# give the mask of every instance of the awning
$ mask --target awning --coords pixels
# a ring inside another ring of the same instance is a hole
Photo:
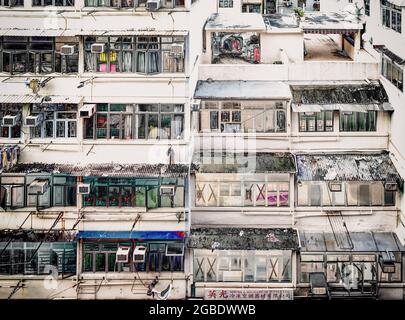
[[[74,241],[76,235],[76,231],[58,230],[50,230],[52,231],[32,229],[20,230],[13,229],[15,230],[0,230],[0,242],[6,242],[11,239],[16,242],[36,242],[43,241],[47,242],[68,241]]]
[[[45,96],[51,99],[45,99],[41,96],[29,95],[0,95],[0,103],[24,103],[28,104],[35,103],[37,104],[42,102],[44,104],[64,104],[62,103],[71,104],[77,104],[82,103],[83,97],[77,96]]]
[[[405,7],[405,0],[388,0],[388,2],[400,7]]]
[[[208,19],[205,26],[205,31],[227,31],[231,32],[236,31],[244,32],[261,31],[265,31],[266,27],[262,15],[258,13],[247,13],[235,14],[213,13]]]
[[[10,173],[51,173],[64,174],[74,176],[89,176],[128,177],[149,177],[153,178],[162,177],[182,177],[187,176],[189,167],[187,164],[117,164],[112,163],[104,164],[75,165],[67,164],[26,163],[19,163],[5,172]]]
[[[76,33],[76,35],[91,36],[186,36],[188,33],[188,31],[182,30],[115,30],[111,31],[101,30],[81,30]]]
[[[297,250],[299,247],[299,243],[297,230],[290,228],[233,228],[197,228],[191,229],[190,235],[186,241],[188,248],[198,249],[223,250]]]
[[[194,99],[231,100],[235,99],[242,100],[247,100],[251,99],[258,100],[287,100],[291,98],[291,93],[288,85],[282,82],[274,81],[250,81],[228,80],[221,81],[211,80],[213,81],[205,80],[198,80],[194,95]]]
[[[397,55],[386,47],[384,46],[374,46],[374,49],[381,53],[386,57],[387,57],[398,66],[404,66],[405,64],[405,59],[402,58]]]
[[[293,103],[291,104],[293,112],[310,112],[331,111],[338,110],[343,111],[360,112],[364,113],[370,111],[394,111],[394,109],[390,103],[384,103],[380,105],[376,104],[299,104]]]
[[[294,156],[290,153],[230,153],[215,152],[207,154],[198,152],[194,154],[193,163],[198,173],[296,173]]]
[[[295,112],[315,112],[333,110],[361,112],[365,112],[373,110],[378,111],[394,111],[393,107],[389,102],[388,96],[382,84],[378,81],[368,82],[326,85],[290,85],[292,97],[292,110]]]
[[[299,23],[305,34],[306,33],[329,34],[347,34],[351,33],[356,32],[363,29],[363,21],[358,19],[358,17],[347,12],[341,12],[338,13],[334,12],[306,12],[304,20]]]
[[[390,181],[397,182],[399,186],[402,186],[403,181],[392,162],[388,152],[373,154],[365,153],[353,154],[296,154],[297,168],[297,180],[302,181]]]
[[[401,244],[396,234],[391,232],[350,232],[350,237],[353,244],[353,249],[340,248],[337,244],[333,233],[323,232],[301,232],[300,235],[301,251],[306,252],[345,252],[349,251],[356,252],[404,252],[405,248]]]
[[[19,29],[16,28],[12,29],[0,29],[0,36],[25,36],[29,37],[29,36],[52,37],[64,36],[68,37],[77,35],[77,30],[65,29],[67,30],[61,29]]]
[[[123,231],[79,231],[75,239],[134,239],[157,240],[184,240],[184,231]]]

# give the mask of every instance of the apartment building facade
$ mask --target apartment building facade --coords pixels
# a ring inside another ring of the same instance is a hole
[[[396,115],[400,105],[382,77],[380,55],[367,40],[371,31],[366,18],[340,6],[323,12],[323,2],[293,1],[101,1],[32,2],[27,0],[1,4],[0,86],[2,148],[0,239],[0,298],[147,299],[271,299],[291,299],[316,297],[404,298],[402,204],[403,174],[399,157],[393,150]],[[296,5],[306,9],[305,18],[298,18],[291,12]]]

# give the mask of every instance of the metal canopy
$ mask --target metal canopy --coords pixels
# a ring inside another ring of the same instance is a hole
[[[76,32],[76,35],[89,36],[131,36],[135,35],[142,36],[186,36],[188,33],[188,31],[180,30],[114,30],[110,31],[102,30],[83,30]]]
[[[219,152],[215,152],[207,154],[196,152],[193,158],[193,163],[199,173],[296,173],[294,156],[290,153],[234,153],[230,152],[226,153]]]
[[[341,111],[360,112],[365,113],[369,111],[394,111],[394,109],[390,103],[384,103],[380,105],[378,104],[301,104],[293,103],[291,104],[293,112],[314,112],[329,111],[333,111],[337,110]]]
[[[198,228],[192,229],[189,237],[187,241],[187,246],[194,249],[239,250],[298,250],[299,246],[298,235],[297,230],[290,228],[233,228]]]
[[[78,33],[77,32],[76,30],[66,29],[19,29],[16,28],[12,29],[0,29],[0,36],[24,36],[28,37],[30,36],[49,37],[55,37],[64,36],[69,37],[74,36]]]
[[[291,93],[288,85],[282,82],[276,81],[250,81],[228,80],[221,81],[215,80],[199,80],[197,84],[194,96],[195,99],[207,99],[230,100],[234,99],[243,100],[248,100],[252,99],[257,100],[287,100],[291,99]]]
[[[392,161],[388,152],[380,153],[362,153],[340,154],[327,154],[323,153],[313,154],[296,154],[297,170],[297,179],[301,181],[383,181],[396,182],[402,188],[403,181],[396,169]]]
[[[73,104],[77,104],[82,103],[83,97],[77,96],[46,96],[51,99],[45,99],[42,101],[43,97],[39,96],[31,95],[0,95],[0,103],[33,103],[40,104],[38,103],[47,104],[57,104],[64,103]]]
[[[340,248],[336,243],[333,233],[325,232],[300,232],[301,251],[306,252],[387,252],[385,251],[394,252],[405,252],[405,248],[401,244],[396,234],[391,232],[350,232],[350,236],[352,240],[354,247],[353,249]]]
[[[304,32],[305,33],[330,34],[347,34],[357,32],[363,29],[362,20],[357,18],[358,17],[347,12],[342,12],[337,13],[335,12],[306,12],[304,21],[301,21],[300,25]]]

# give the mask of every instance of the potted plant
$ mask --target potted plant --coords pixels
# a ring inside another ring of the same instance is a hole
[[[304,12],[303,8],[299,7],[295,7],[294,10],[294,12],[300,19],[302,22],[305,18],[304,16],[305,14],[305,10]]]

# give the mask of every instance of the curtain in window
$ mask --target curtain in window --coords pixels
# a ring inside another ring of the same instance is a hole
[[[159,52],[148,52],[148,60],[147,73],[158,73],[159,71]]]
[[[146,52],[138,52],[137,55],[137,66],[136,70],[137,72],[146,73]]]
[[[184,137],[183,136],[183,116],[181,115],[175,115],[173,119],[173,134],[172,138],[176,138],[175,139]]]
[[[85,71],[90,72],[96,72],[97,70],[97,62],[95,54],[94,54],[90,52],[85,52]]]

